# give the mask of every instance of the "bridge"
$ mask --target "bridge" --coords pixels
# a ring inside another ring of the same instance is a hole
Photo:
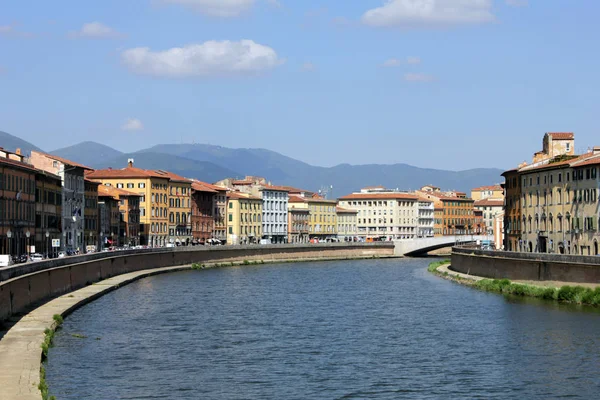
[[[478,240],[490,240],[491,236],[461,235],[454,236],[446,236],[426,238],[399,240],[394,240],[394,256],[415,256],[422,255],[430,251],[446,247],[454,246],[460,244],[465,244],[474,243]]]

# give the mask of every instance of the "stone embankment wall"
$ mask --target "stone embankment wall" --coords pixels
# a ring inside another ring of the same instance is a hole
[[[355,243],[351,244],[337,243],[326,244],[292,245],[189,247],[170,249],[157,249],[133,251],[120,253],[104,253],[19,265],[0,271],[0,323],[13,315],[29,311],[32,307],[53,298],[113,276],[135,271],[172,266],[188,265],[194,263],[222,263],[250,261],[308,260],[382,257],[391,257],[394,253],[394,243],[381,242],[379,243]]]
[[[451,269],[461,273],[496,279],[526,280],[541,281],[555,281],[585,283],[600,283],[600,257],[553,254],[474,250],[470,249],[453,248],[451,258]]]

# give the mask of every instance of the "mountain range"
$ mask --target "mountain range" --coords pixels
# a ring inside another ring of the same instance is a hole
[[[274,184],[292,186],[314,191],[326,188],[329,198],[336,198],[357,191],[362,187],[377,185],[405,190],[415,190],[426,184],[432,184],[441,188],[462,191],[469,193],[472,188],[500,182],[502,170],[493,168],[483,168],[455,171],[421,168],[405,164],[374,164],[358,165],[342,164],[332,167],[322,167],[310,165],[306,163],[266,149],[237,149],[205,144],[166,144],[158,145],[132,153],[125,153],[100,143],[87,141],[68,147],[48,152],[97,169],[110,167],[115,168],[122,168],[126,166],[129,159],[133,159],[135,166],[147,169],[163,169],[190,178],[194,178],[208,182],[214,182],[228,177],[241,178],[247,175],[264,177]],[[10,134],[0,131],[0,146],[13,151],[18,147],[26,154],[32,150],[40,150],[36,146]]]

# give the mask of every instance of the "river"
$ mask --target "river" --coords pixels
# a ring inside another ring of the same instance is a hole
[[[431,259],[388,259],[380,260],[315,262],[235,267],[173,273],[145,278],[101,297],[67,317],[48,355],[47,378],[51,393],[59,399],[270,399],[527,398],[596,398],[600,392],[600,314],[597,309],[559,305],[555,303],[508,298],[459,285],[428,274],[426,268]]]

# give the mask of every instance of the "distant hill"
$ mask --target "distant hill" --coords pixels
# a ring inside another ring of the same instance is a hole
[[[114,159],[123,154],[123,153],[108,146],[91,141],[87,141],[71,146],[49,152],[55,155],[86,165],[92,165],[104,162],[105,161]]]
[[[28,155],[32,151],[30,150],[42,151],[41,149],[31,143],[24,140],[18,137],[2,131],[0,131],[0,146],[9,151],[14,152],[20,147],[22,154]]]
[[[163,144],[139,151],[138,154],[146,152],[159,152],[209,162],[244,173],[238,176],[252,175],[262,176],[276,184],[289,185],[315,191],[323,187],[334,186],[330,198],[346,195],[366,186],[377,185],[404,190],[413,190],[427,184],[433,184],[442,188],[463,191],[469,193],[472,188],[501,182],[501,169],[483,168],[460,171],[450,171],[415,167],[405,164],[380,165],[376,164],[360,165],[343,164],[328,168],[313,166],[303,162],[266,149],[234,149],[218,146],[202,144]]]
[[[94,163],[88,165],[93,168],[100,169],[110,167],[114,169],[118,169],[126,167],[130,158],[134,160],[134,165],[139,168],[156,170],[160,169],[169,171],[187,178],[193,178],[204,181],[210,182],[214,182],[229,176],[237,176],[241,174],[230,169],[209,162],[187,159],[182,157],[161,153],[146,152],[142,153],[134,153],[122,154],[115,158]],[[79,161],[74,158],[73,161]]]
[[[483,168],[455,171],[421,168],[403,164],[380,165],[376,164],[358,165],[343,164],[328,168],[310,165],[306,163],[267,149],[237,149],[205,144],[162,144],[132,153],[125,154],[108,146],[93,142],[85,142],[72,146],[54,151],[51,153],[97,168],[124,168],[129,158],[133,158],[136,166],[141,168],[168,170],[176,174],[209,182],[214,182],[228,177],[241,178],[247,175],[263,176],[274,184],[288,185],[310,190],[317,191],[322,188],[333,186],[329,191],[329,198],[337,198],[356,191],[365,186],[380,185],[394,189],[413,190],[427,184],[432,184],[442,188],[463,191],[469,193],[472,188],[502,182],[501,169]],[[33,149],[39,150],[36,146],[4,132],[0,132],[0,146],[13,151],[19,146],[26,154]]]

